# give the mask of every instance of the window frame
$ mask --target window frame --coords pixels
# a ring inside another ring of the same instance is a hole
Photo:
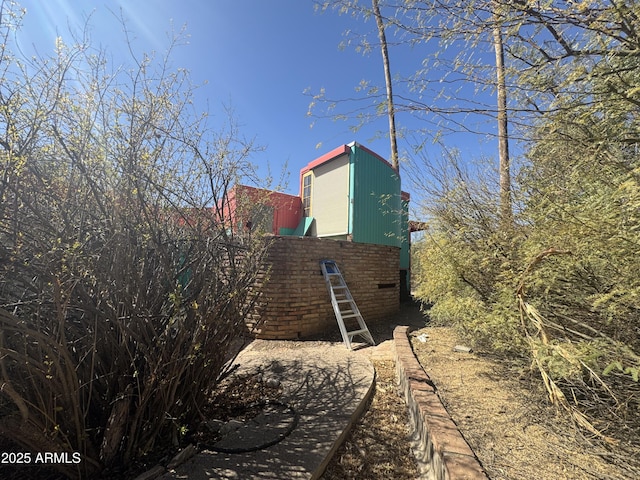
[[[312,172],[307,172],[309,173],[304,174],[302,180],[302,197],[303,217],[312,217],[312,200],[313,178]]]

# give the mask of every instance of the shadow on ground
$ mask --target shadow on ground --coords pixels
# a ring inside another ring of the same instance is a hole
[[[362,348],[363,355],[345,348],[336,323],[335,328],[322,335],[300,340],[256,340],[240,353],[236,361],[239,366],[237,374],[259,372],[279,381],[284,390],[280,400],[293,408],[297,416],[297,426],[283,439],[270,447],[252,452],[228,453],[205,451],[163,477],[165,479],[274,479],[317,478],[364,409],[373,391],[375,372],[367,354],[379,350]],[[368,325],[377,345],[385,351],[392,342],[394,328],[400,324],[422,329],[427,320],[417,302],[407,302],[402,304],[399,312],[385,320]]]
[[[250,348],[242,353],[238,359],[241,366],[237,374],[260,371],[264,375],[278,379],[283,387],[283,393],[280,400],[294,409],[298,417],[297,424],[291,433],[275,445],[258,451],[239,453],[203,452],[163,478],[196,480],[213,478],[228,479],[254,479],[312,478],[326,463],[331,456],[337,441],[359,415],[372,388],[375,374],[370,363],[348,351],[341,345],[325,343],[322,347],[312,346],[306,348],[268,349]]]
[[[410,327],[410,329],[419,329],[425,327],[427,322],[428,318],[421,308],[420,302],[413,300],[401,302],[399,311],[385,319],[375,322],[368,322],[365,317],[365,321],[376,343],[380,344],[388,340],[392,340],[395,327],[399,325],[405,325]],[[331,329],[320,335],[314,336],[298,340],[301,342],[307,342],[320,341],[336,343],[341,343],[342,339],[336,321],[335,329]],[[353,339],[357,342],[359,338]]]

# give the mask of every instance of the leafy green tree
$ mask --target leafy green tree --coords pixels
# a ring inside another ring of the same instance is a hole
[[[461,197],[439,195],[430,206],[433,230],[418,253],[424,270],[420,294],[433,303],[435,317],[462,322],[463,328],[478,340],[494,339],[493,348],[509,352],[501,340],[517,325],[516,310],[520,318],[515,353],[530,356],[549,391],[550,398],[570,411],[579,424],[601,437],[635,442],[624,434],[639,427],[630,412],[637,408],[638,350],[637,276],[633,272],[638,249],[638,131],[639,99],[637,90],[640,53],[637,27],[639,11],[636,2],[501,2],[501,25],[505,34],[506,71],[512,99],[510,116],[526,149],[526,164],[516,179],[520,200],[509,242],[493,241],[496,230],[485,219],[492,218],[480,188],[470,188],[478,178],[445,177],[448,192],[463,192]],[[458,282],[439,290],[446,278]],[[456,311],[454,299],[466,307]],[[494,331],[496,317],[504,324]]]

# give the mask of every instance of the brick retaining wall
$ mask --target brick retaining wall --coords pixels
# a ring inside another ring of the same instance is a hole
[[[292,339],[305,337],[324,332],[328,329],[337,329],[336,321],[330,301],[330,297],[318,263],[323,259],[335,260],[367,324],[379,321],[399,310],[399,259],[400,249],[396,247],[333,240],[311,237],[276,236],[269,239],[272,243],[269,248],[266,264],[270,268],[268,281],[264,287],[261,301],[254,314],[247,319],[250,327],[255,327],[254,332],[259,339]]]
[[[489,480],[477,458],[444,407],[430,379],[414,355],[408,336],[408,326],[399,326],[394,329],[395,359],[397,376],[400,386],[400,392],[403,396],[409,412],[409,421],[413,436],[414,452],[422,470],[422,477],[431,480]]]

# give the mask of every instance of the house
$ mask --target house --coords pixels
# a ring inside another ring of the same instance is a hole
[[[355,142],[336,148],[308,164],[300,171],[300,197],[302,201],[302,214],[308,226],[307,234],[315,237],[400,247],[400,269],[399,276],[401,297],[409,294],[410,259],[409,255],[410,241],[408,215],[409,193],[402,192],[400,177],[391,164],[377,154],[363,146]]]
[[[259,229],[263,232],[287,236],[310,236],[319,238],[398,247],[400,256],[398,278],[401,298],[409,296],[410,268],[410,231],[408,217],[409,194],[401,190],[400,176],[385,159],[363,146],[354,142],[336,148],[307,164],[300,172],[300,194],[296,196],[238,185],[231,191],[226,203],[235,229]]]

